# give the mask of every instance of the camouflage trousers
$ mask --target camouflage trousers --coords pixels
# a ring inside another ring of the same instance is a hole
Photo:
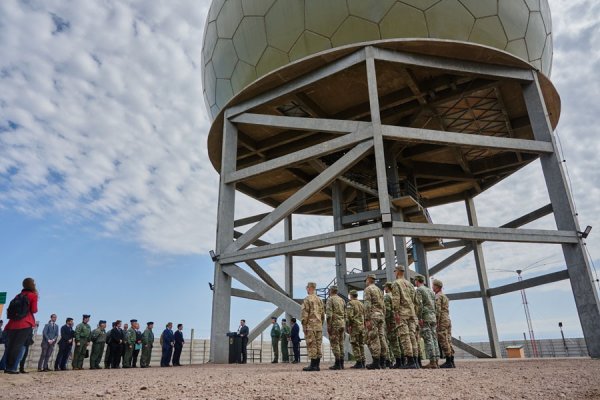
[[[329,335],[331,349],[336,359],[344,358],[344,333],[345,331],[343,327],[337,328],[331,328]]]
[[[417,358],[420,354],[419,326],[418,321],[415,316],[414,318],[409,319],[408,323],[410,335],[410,338],[413,350],[413,356]]]
[[[397,335],[399,339],[400,344],[402,348],[404,357],[413,357],[413,344],[412,344],[409,326],[409,320],[402,317],[397,325]]]
[[[441,349],[444,354],[444,357],[448,357],[453,355],[454,353],[451,342],[451,324],[442,324],[437,326],[437,338]]]
[[[322,356],[322,331],[310,330],[305,331],[305,337],[309,359],[320,359]]]
[[[365,340],[365,333],[362,327],[359,328],[353,327],[350,334],[350,343],[352,347],[352,352],[355,360],[364,362],[365,360],[364,346]]]
[[[436,330],[436,322],[424,322],[423,326],[422,326],[420,331],[423,338],[426,356],[430,360],[438,360],[440,355],[439,356],[439,351]]]
[[[387,324],[386,335],[388,347],[388,359],[391,360],[402,357],[402,353],[399,338],[397,334],[397,328],[395,324]]]
[[[383,318],[379,317],[373,317],[370,321],[370,328],[367,328],[367,344],[372,356],[378,358],[387,356],[388,351],[385,330],[385,322]]]

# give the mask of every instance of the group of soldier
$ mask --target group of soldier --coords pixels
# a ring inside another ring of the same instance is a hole
[[[107,324],[105,320],[100,320],[96,328],[92,330],[89,324],[90,315],[84,314],[81,322],[73,329],[74,322],[72,318],[68,318],[60,330],[59,351],[55,360],[54,369],[57,371],[66,369],[68,359],[72,352],[72,370],[82,370],[85,358],[89,357],[90,369],[101,369],[100,362],[104,354],[104,368],[133,368],[137,367],[138,354],[141,352],[140,364],[141,368],[149,368],[154,339],[153,322],[148,322],[143,334],[140,330],[138,320],[132,319],[129,325],[125,323],[124,330],[121,326],[122,322],[118,320],[112,323],[112,329],[107,332],[106,328]],[[47,358],[44,364],[41,359],[38,371],[48,371]],[[44,336],[43,342],[48,341]],[[59,338],[55,337],[54,342]],[[89,347],[91,342],[91,352]]]
[[[344,343],[345,333],[349,333],[352,352],[356,362],[352,369],[378,369],[387,368],[409,369],[428,368],[455,368],[454,353],[451,342],[451,323],[449,315],[449,299],[442,293],[443,283],[435,278],[432,283],[433,290],[426,286],[425,278],[419,274],[414,277],[414,284],[405,278],[405,266],[398,265],[394,268],[395,280],[384,284],[384,293],[375,283],[377,278],[373,273],[367,276],[362,303],[358,299],[357,290],[350,290],[348,305],[338,294],[338,288],[334,286],[329,287],[329,294],[325,306],[316,293],[316,285],[313,281],[307,284],[307,295],[302,304],[302,321],[310,364],[304,371],[319,371],[322,354],[322,329],[326,318],[327,332],[336,363],[329,368],[335,370],[344,369]],[[425,356],[429,359],[429,365],[422,366],[420,338],[423,339]],[[364,350],[365,343],[370,351],[373,361],[367,365]],[[440,350],[445,358],[445,363],[439,366]]]

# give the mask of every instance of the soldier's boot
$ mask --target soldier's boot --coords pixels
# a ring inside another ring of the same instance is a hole
[[[341,369],[339,359],[336,359],[334,365],[329,367],[330,370],[339,370]]]
[[[394,369],[399,369],[402,365],[402,359],[401,357],[397,357],[395,360],[395,364],[391,367]]]
[[[386,369],[388,365],[388,362],[386,358],[384,357],[380,357],[380,361],[379,366],[380,364],[380,369]]]
[[[435,369],[439,368],[437,361],[437,359],[433,358],[431,358],[429,364],[422,367],[424,369]]]
[[[401,368],[404,369],[417,369],[418,367],[416,359],[416,357],[407,357],[405,363],[405,365]]]
[[[311,359],[310,361],[310,365],[303,368],[303,371],[315,371],[316,361],[316,359]]]
[[[366,365],[366,369],[372,370],[375,369],[381,369],[380,364],[380,358],[378,357],[373,357],[373,360],[371,364]]]
[[[454,361],[454,355],[452,355],[450,360],[452,367],[452,368],[456,368]]]
[[[340,369],[342,369],[343,371],[344,367],[344,358],[342,358],[338,361],[340,361]]]
[[[359,359],[358,361],[357,359],[356,364],[349,368],[354,369],[361,369],[363,368],[362,363]]]
[[[450,360],[451,360],[451,356],[447,356],[444,364],[440,365],[440,368],[444,368],[442,369],[448,368],[452,368],[452,364]]]
[[[422,368],[422,358],[420,355],[417,359],[417,365],[419,369]]]
[[[316,365],[315,369],[316,367],[315,371],[320,371],[320,360],[322,359],[318,358],[316,360]]]

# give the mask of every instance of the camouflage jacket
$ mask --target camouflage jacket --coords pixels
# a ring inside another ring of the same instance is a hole
[[[337,295],[333,295],[328,298],[326,304],[326,313],[328,326],[335,328],[344,328],[345,326],[346,313],[345,310],[345,302],[341,297]]]
[[[147,328],[143,333],[142,336],[142,344],[145,345],[153,345],[154,339],[154,335],[152,330]]]
[[[394,317],[394,315],[392,307],[393,298],[391,293],[386,293],[384,294],[385,316],[385,321],[387,326],[389,327],[393,327],[396,325]]]
[[[347,327],[353,328],[353,330],[358,329],[364,329],[364,306],[360,301],[356,300],[350,300],[346,308],[346,319]]]
[[[385,309],[383,295],[382,291],[375,285],[371,283],[364,291],[365,320],[369,321],[374,318],[383,318],[385,314]]]
[[[426,322],[435,323],[436,321],[436,298],[434,292],[429,288],[423,285],[416,289],[416,315],[418,319]]]
[[[436,293],[436,317],[438,326],[450,326],[449,307],[449,299],[441,292]]]
[[[91,328],[89,324],[83,322],[78,324],[74,332],[75,343],[76,342],[87,342],[90,340],[91,332]]]
[[[91,336],[90,338],[93,343],[95,343],[102,344],[106,342],[106,339],[107,335],[105,329],[97,328],[91,332]]]
[[[402,278],[395,280],[392,284],[392,309],[394,314],[398,314],[402,319],[415,318],[414,299],[414,288],[409,282]]]
[[[134,346],[136,341],[136,330],[130,327],[127,331],[125,335],[125,342],[130,346]]]
[[[322,300],[315,294],[310,294],[303,300],[301,312],[301,320],[304,330],[311,331],[322,331],[323,327],[323,322],[325,317],[324,312],[324,308]]]

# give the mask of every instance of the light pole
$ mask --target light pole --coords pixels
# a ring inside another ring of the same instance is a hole
[[[558,325],[560,329],[562,339],[564,348],[565,348],[566,354],[568,358],[569,355],[568,346],[567,346],[563,331],[562,326],[563,328],[563,326],[562,322],[559,322]]]

